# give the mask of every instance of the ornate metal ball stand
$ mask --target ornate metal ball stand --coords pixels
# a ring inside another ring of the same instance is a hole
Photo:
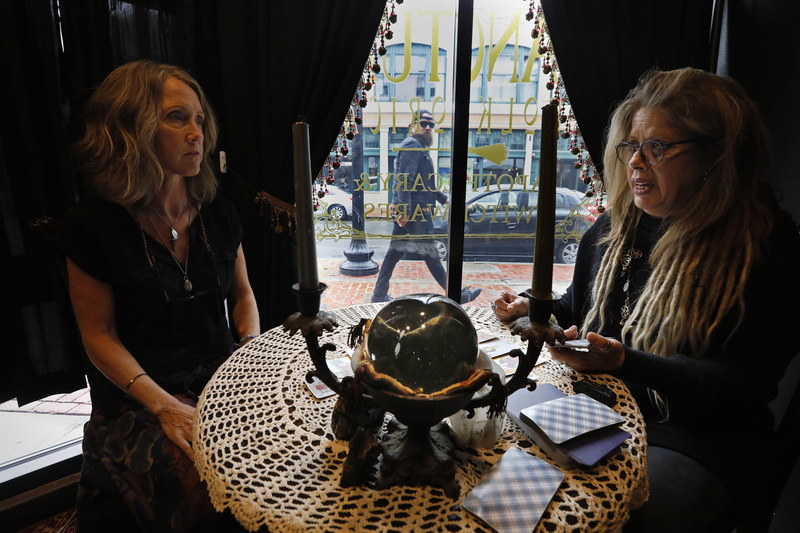
[[[320,282],[318,290],[301,290],[298,284],[292,285],[300,311],[288,317],[283,326],[292,336],[297,330],[303,334],[315,369],[307,373],[305,379],[310,383],[315,376],[339,396],[332,417],[332,429],[336,438],[349,441],[349,452],[345,462],[340,483],[344,486],[366,485],[377,459],[382,455],[380,476],[375,487],[381,489],[396,485],[433,486],[441,488],[447,496],[456,499],[461,490],[455,478],[455,444],[449,428],[442,420],[464,408],[472,417],[475,409],[489,406],[491,416],[502,413],[508,396],[522,387],[535,388],[536,382],[527,378],[536,364],[544,342],[563,339],[563,332],[549,320],[556,295],[549,299],[536,299],[529,291],[524,294],[529,300],[529,316],[517,319],[510,330],[528,342],[527,351],[514,350],[509,354],[520,359],[513,377],[505,385],[495,372],[457,392],[431,398],[419,398],[373,387],[366,380],[350,377],[339,380],[328,368],[326,353],[337,348],[332,342],[319,346],[319,337],[325,331],[332,331],[338,324],[333,314],[320,310],[321,295],[328,286]],[[387,410],[395,417],[389,422],[382,442],[378,440]],[[474,394],[488,382],[491,386],[490,392],[479,397]],[[355,342],[351,331],[351,347]]]

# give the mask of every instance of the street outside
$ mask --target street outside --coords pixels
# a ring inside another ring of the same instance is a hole
[[[345,259],[344,253],[352,241],[351,233],[352,221],[348,220],[343,221],[327,219],[319,216],[316,220],[317,248],[317,255],[319,259]],[[366,221],[365,230],[367,244],[374,253],[372,260],[382,260],[388,248],[394,222],[387,220],[370,219]],[[340,225],[347,226],[348,230],[344,231],[344,227],[337,227]],[[533,240],[529,246],[533,249]],[[338,228],[332,231],[334,227]]]
[[[392,225],[391,221],[367,221],[366,234],[366,244],[373,255],[363,266],[365,272],[375,272],[362,276],[344,275],[340,269],[348,259],[344,254],[354,244],[342,225],[336,232],[330,231],[330,221],[326,229],[325,220],[317,220],[317,235],[326,235],[316,242],[320,280],[329,286],[323,294],[322,306],[329,309],[369,303],[377,276],[377,271],[388,248]],[[481,287],[481,295],[469,305],[489,307],[493,299],[504,289],[518,293],[531,287],[532,263],[494,262],[464,262],[462,269],[462,286]],[[403,260],[397,266],[393,274],[389,294],[396,297],[403,294],[424,293],[444,293],[436,283],[422,260]],[[563,293],[571,280],[574,265],[556,264],[553,268],[553,291]],[[350,228],[350,221],[343,223]]]
[[[347,249],[352,239],[346,236],[340,231],[336,231],[337,237],[330,236],[331,221],[321,217],[316,220],[316,230],[319,240],[319,235],[323,235],[322,241],[317,240],[317,255],[319,259],[338,259],[345,260],[344,253]],[[389,242],[392,231],[393,222],[385,220],[367,220],[365,231],[369,236],[366,243],[374,253],[372,260],[382,260],[388,248]],[[344,224],[352,229],[352,220],[336,221],[336,224]]]

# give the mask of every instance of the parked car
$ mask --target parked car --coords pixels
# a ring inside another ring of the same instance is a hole
[[[538,191],[527,191],[520,187],[505,191],[496,190],[480,193],[468,198],[464,234],[464,259],[482,261],[532,261],[536,231]],[[578,243],[595,218],[582,203],[584,198],[582,194],[571,189],[556,188],[556,217],[554,259],[556,263],[574,263],[577,255]],[[438,249],[442,258],[446,258],[447,246],[448,221],[438,215],[434,221]]]
[[[339,187],[332,185],[327,185],[328,193],[319,199],[320,207],[318,211],[326,212],[333,217],[343,220],[349,219],[352,214],[352,195]]]

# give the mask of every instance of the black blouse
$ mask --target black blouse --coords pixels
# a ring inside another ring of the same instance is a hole
[[[191,292],[184,291],[184,276],[177,262],[165,247],[142,230],[135,218],[121,206],[98,198],[90,198],[76,206],[68,213],[58,240],[66,255],[79,267],[98,280],[110,284],[113,294],[117,332],[121,341],[153,379],[171,393],[184,392],[186,377],[204,367],[216,366],[229,354],[234,341],[227,319],[225,301],[232,279],[237,252],[242,236],[242,227],[234,207],[226,200],[219,198],[203,207],[189,228],[188,278],[192,284]]]
[[[762,262],[753,268],[745,290],[745,316],[739,324],[737,314],[732,313],[712,339],[709,351],[702,359],[679,353],[661,357],[627,347],[624,366],[613,373],[625,381],[639,404],[647,423],[648,443],[678,451],[698,461],[716,473],[726,484],[738,503],[747,499],[747,492],[755,489],[763,469],[757,460],[766,460],[773,443],[773,418],[767,404],[777,395],[777,385],[790,359],[800,348],[800,337],[791,334],[800,317],[796,303],[800,298],[800,286],[795,281],[797,265],[800,261],[800,237],[792,220],[785,212],[777,212],[775,225]],[[561,326],[581,325],[591,304],[591,290],[606,248],[600,241],[610,228],[610,220],[607,214],[600,217],[581,241],[572,284],[553,311]],[[660,233],[659,221],[644,215],[637,229],[635,246],[643,252],[642,258],[632,263],[631,302],[637,299],[650,275],[649,254]],[[612,293],[605,296],[609,301],[607,328],[598,333],[615,338],[620,337],[619,310],[624,301],[623,278],[619,274]],[[648,387],[658,391],[669,403],[669,419],[661,422],[648,394]]]

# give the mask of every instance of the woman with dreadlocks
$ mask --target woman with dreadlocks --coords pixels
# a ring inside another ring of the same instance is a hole
[[[555,306],[553,314],[569,339],[583,337],[591,343],[588,351],[552,348],[553,357],[580,372],[608,372],[626,381],[647,422],[650,501],[630,520],[630,531],[708,531],[720,518],[745,509],[764,484],[762,459],[767,458],[774,438],[773,418],[767,404],[777,395],[777,385],[791,357],[800,350],[800,337],[789,334],[800,319],[797,306],[800,290],[793,277],[800,260],[800,236],[789,215],[780,210],[768,180],[771,142],[756,107],[739,84],[728,78],[689,68],[646,74],[613,113],[607,133],[603,164],[610,208],[582,238],[571,286]],[[494,303],[497,316],[504,321],[528,315],[527,299],[504,292]],[[776,305],[775,288],[789,305]]]

